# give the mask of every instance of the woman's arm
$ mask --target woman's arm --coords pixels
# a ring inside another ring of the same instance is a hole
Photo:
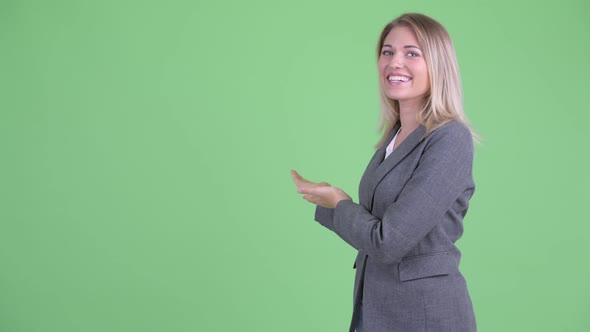
[[[363,206],[348,200],[339,201],[333,212],[332,224],[325,225],[358,250],[363,250],[374,259],[386,263],[397,263],[428,234],[444,216],[455,201],[468,189],[471,178],[473,155],[472,137],[468,129],[462,126],[454,126],[433,132],[424,150],[418,165],[396,201],[388,207],[382,220],[374,216]],[[320,211],[327,220],[330,211]]]

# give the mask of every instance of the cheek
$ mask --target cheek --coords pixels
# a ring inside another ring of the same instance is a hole
[[[425,81],[425,85],[427,85],[427,87],[430,87],[430,79],[429,74],[427,70],[425,70],[425,75],[424,73]]]
[[[427,68],[420,68],[420,74],[421,80],[425,85],[429,85],[430,80]]]
[[[384,71],[385,70],[387,66],[387,62],[382,60],[379,60],[378,65],[379,74],[382,75],[383,75]]]

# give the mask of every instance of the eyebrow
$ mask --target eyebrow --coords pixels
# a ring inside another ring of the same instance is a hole
[[[415,48],[419,50],[420,50],[420,48],[414,45],[405,45],[404,48]],[[384,44],[383,47],[388,47],[392,48],[392,46],[388,44]]]

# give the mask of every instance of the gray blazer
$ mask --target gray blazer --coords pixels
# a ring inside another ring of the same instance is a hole
[[[386,147],[397,131],[397,126],[371,159],[361,180],[359,190],[359,205],[349,200],[340,201],[334,209],[316,207],[315,220],[334,232],[359,252],[355,262],[356,273],[353,296],[353,312],[350,331],[354,331],[362,309],[363,332],[376,332],[399,331],[403,332],[424,331],[448,332],[476,331],[476,324],[471,301],[464,278],[459,271],[460,251],[454,244],[463,234],[463,220],[475,188],[472,176],[473,150],[472,137],[467,127],[459,121],[453,121],[425,136],[425,129],[422,125],[413,132],[384,160]]]

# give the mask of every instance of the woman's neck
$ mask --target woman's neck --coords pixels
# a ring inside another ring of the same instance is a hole
[[[406,135],[410,133],[420,126],[417,116],[418,113],[417,108],[400,108],[399,118],[401,126],[401,129]]]

